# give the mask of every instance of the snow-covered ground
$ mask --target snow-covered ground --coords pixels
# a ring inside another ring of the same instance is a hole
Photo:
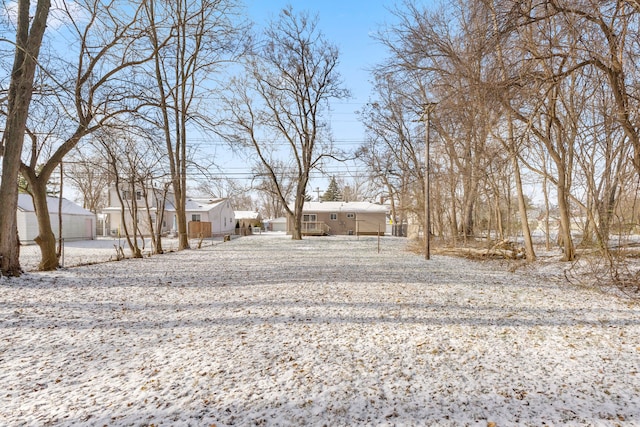
[[[211,245],[204,248],[132,260],[104,263],[46,273],[29,272],[19,279],[0,279],[0,426],[91,426],[362,425],[533,425],[640,425],[640,305],[632,302],[543,277],[525,269],[510,273],[491,264],[435,255],[431,261],[404,250],[405,239],[382,238],[379,254],[376,238],[332,237],[292,241],[284,235],[264,234]],[[83,248],[85,257],[95,249]]]

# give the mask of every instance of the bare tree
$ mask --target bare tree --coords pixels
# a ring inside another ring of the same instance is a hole
[[[82,197],[82,206],[94,213],[100,213],[102,208],[106,207],[107,197],[107,190],[112,184],[113,177],[106,166],[103,158],[96,152],[94,147],[90,144],[85,144],[81,147],[77,146],[69,155],[69,159],[65,161],[65,176],[70,182],[70,186],[76,190]]]
[[[570,30],[576,33],[579,38],[576,48],[566,53],[572,56],[579,67],[588,67],[598,71],[607,82],[615,103],[615,117],[625,133],[628,140],[634,148],[634,164],[640,174],[640,124],[638,124],[638,88],[631,77],[638,74],[637,64],[640,54],[637,43],[637,29],[640,12],[637,1],[614,0],[602,1],[590,0],[578,2],[563,0],[548,0],[549,9],[560,16]]]
[[[140,258],[145,247],[144,237],[150,237],[154,253],[162,253],[161,233],[157,233],[162,226],[164,211],[164,205],[167,198],[168,186],[162,184],[169,178],[163,163],[165,159],[163,153],[148,135],[133,133],[130,128],[119,132],[102,132],[96,136],[94,142],[101,145],[101,153],[108,168],[114,184],[113,189],[120,206],[120,226],[133,257]]]
[[[256,175],[257,179],[253,186],[259,193],[258,198],[262,203],[265,218],[278,218],[286,215],[285,205],[278,193],[278,188],[268,174],[265,168],[263,167],[257,169]],[[286,167],[284,162],[275,161],[273,169],[279,173],[277,181],[282,192],[285,200],[290,200],[296,185],[296,181],[289,172],[291,170]]]
[[[287,213],[293,220],[292,239],[301,240],[302,213],[310,172],[320,166],[325,158],[336,154],[329,135],[328,124],[321,120],[329,99],[346,97],[349,93],[342,87],[337,68],[339,56],[338,49],[326,40],[317,27],[317,19],[305,13],[295,14],[292,8],[288,7],[281,12],[278,20],[272,23],[265,32],[264,37],[247,63],[248,78],[235,80],[228,104],[231,117],[229,124],[233,134],[230,139],[238,142],[254,152],[268,177],[274,185],[274,189]],[[291,177],[296,183],[292,207],[280,177],[283,171],[279,169],[282,159],[287,157],[292,159]]]
[[[145,2],[146,21],[149,27],[148,36],[156,54],[152,73],[156,88],[149,101],[155,110],[147,117],[162,130],[168,158],[175,201],[179,243],[178,249],[189,249],[187,230],[186,204],[189,132],[196,126],[210,125],[207,115],[202,109],[203,100],[207,98],[213,76],[223,63],[233,60],[242,50],[243,44],[241,39],[244,28],[234,21],[237,6],[233,0],[169,0]]]
[[[388,73],[407,76],[403,82],[405,94],[413,92],[422,98],[418,104],[428,104],[434,101],[438,102],[437,111],[433,113],[435,130],[445,146],[446,158],[439,160],[442,165],[451,165],[449,175],[456,183],[459,202],[452,197],[450,218],[458,218],[460,232],[466,240],[474,237],[476,213],[488,163],[492,160],[487,154],[496,152],[488,145],[496,145],[491,136],[491,131],[501,119],[502,111],[492,90],[482,83],[494,72],[492,33],[487,11],[474,2],[453,2],[448,9],[430,11],[414,2],[406,2],[403,10],[397,10],[398,23],[378,36],[390,52],[390,58],[379,68]]]
[[[20,166],[20,170],[31,188],[38,222],[39,234],[35,240],[43,254],[38,269],[47,270],[58,268],[58,259],[55,249],[55,236],[51,227],[46,199],[46,183],[68,153],[86,136],[104,127],[116,124],[121,117],[137,108],[134,69],[151,60],[152,52],[142,49],[140,36],[147,31],[139,22],[140,8],[123,8],[115,1],[88,0],[76,3],[72,10],[66,2],[64,12],[77,42],[78,50],[71,53],[77,57],[69,59],[64,58],[59,71],[64,78],[57,78],[51,71],[45,76],[53,76],[50,84],[58,90],[45,93],[57,102],[59,111],[54,120],[43,119],[42,123],[51,123],[44,139],[40,136],[42,132],[32,132],[30,156]],[[37,123],[39,118],[33,117],[32,121]],[[67,109],[70,104],[74,109]]]
[[[33,91],[34,78],[50,7],[50,0],[38,0],[34,15],[30,15],[30,0],[18,0],[15,48],[15,53],[7,102],[7,117],[0,150],[2,157],[2,179],[0,183],[0,199],[3,203],[0,207],[0,275],[18,276],[22,273],[19,261],[19,237],[17,233],[17,223],[18,177],[23,144]]]
[[[494,0],[485,1],[491,20],[493,33],[495,37],[497,73],[494,80],[488,83],[498,90],[501,95],[498,99],[507,104],[505,118],[507,131],[505,135],[496,134],[496,139],[501,142],[508,153],[511,161],[517,195],[518,209],[521,225],[522,234],[524,238],[526,259],[531,262],[536,260],[536,256],[528,217],[519,156],[521,152],[521,145],[516,137],[515,128],[515,120],[510,108],[511,102],[508,92],[503,89],[508,86],[510,74],[512,68],[505,57],[505,51],[511,51],[513,40],[509,31],[505,31]]]
[[[409,215],[424,217],[424,197],[420,196],[425,193],[424,182],[424,149],[425,140],[420,131],[425,125],[416,126],[416,122],[421,106],[416,100],[407,95],[407,85],[391,73],[375,74],[375,90],[376,100],[364,107],[361,116],[367,136],[367,142],[358,149],[357,156],[367,167],[371,180],[386,190],[386,196],[390,199],[391,215],[395,223],[404,225]]]

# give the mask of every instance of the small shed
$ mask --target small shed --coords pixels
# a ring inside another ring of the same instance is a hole
[[[273,219],[264,222],[267,223],[268,221],[268,229],[269,231],[280,232],[286,232],[287,228],[287,218],[285,217],[281,217]]]
[[[62,237],[67,240],[93,240],[96,236],[96,215],[73,202],[63,197],[61,206],[62,218]],[[21,193],[18,198],[17,221],[19,237],[22,243],[27,244],[32,243],[39,233],[37,219],[31,195]],[[59,228],[59,215],[60,199],[56,197],[47,197],[48,208],[53,232],[57,239],[60,237]]]

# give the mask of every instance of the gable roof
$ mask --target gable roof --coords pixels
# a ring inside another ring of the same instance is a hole
[[[237,219],[244,219],[257,220],[261,218],[261,214],[259,212],[251,211],[234,211],[236,220]]]
[[[185,212],[208,212],[216,207],[221,205],[228,201],[225,199],[197,199],[187,198],[185,206]],[[175,206],[171,200],[167,200],[165,210],[168,211],[176,211]]]
[[[62,213],[66,215],[91,216],[95,216],[92,212],[67,199],[62,198]],[[35,212],[32,196],[21,192],[18,196],[18,210],[24,212]],[[54,197],[48,196],[47,199],[48,210],[50,214],[58,214],[59,210],[58,211],[60,200],[58,197]]]
[[[320,202],[306,201],[303,207],[303,212],[333,212],[331,213],[342,212],[379,213],[386,213],[390,210],[388,206],[367,202],[345,202],[341,201],[329,202]]]

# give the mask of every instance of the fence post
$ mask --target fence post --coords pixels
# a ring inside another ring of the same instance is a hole
[[[61,255],[60,264],[61,268],[64,268],[64,238],[61,237],[60,240],[60,249]]]

